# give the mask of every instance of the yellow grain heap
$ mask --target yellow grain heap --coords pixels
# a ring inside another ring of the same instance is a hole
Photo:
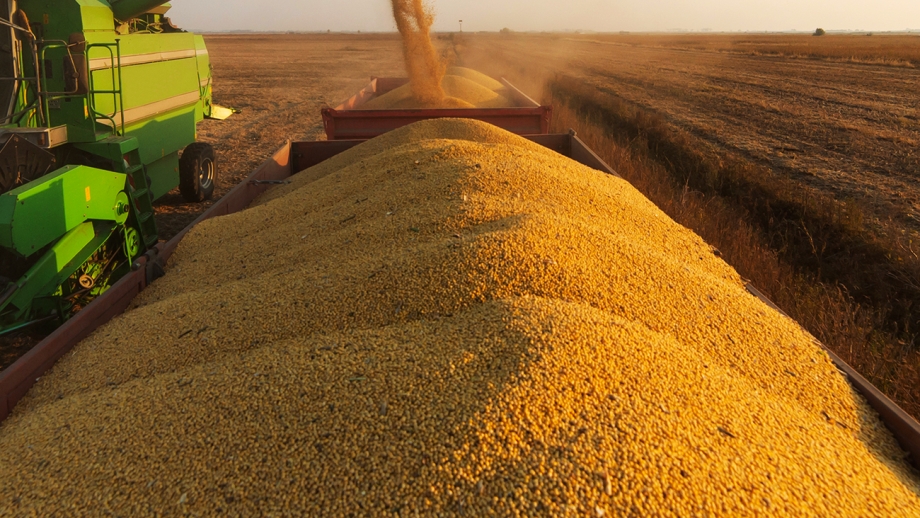
[[[502,83],[478,71],[467,68],[454,66],[447,68],[446,73],[448,75],[460,76],[475,82],[491,90],[496,91],[504,89],[505,87]]]
[[[508,107],[513,104],[504,96],[470,79],[456,75],[444,75],[441,84],[446,97],[437,102],[431,103],[421,102],[414,96],[411,83],[404,85],[369,101],[358,108],[364,110],[439,108],[489,108]]]
[[[384,135],[299,175],[246,211],[202,223],[184,239],[165,276],[140,296],[135,308],[93,334],[44,377],[0,430],[0,514],[302,514],[313,516],[563,516],[738,516],[919,516],[920,484],[891,437],[807,333],[747,293],[740,279],[698,236],[674,223],[624,181],[601,174],[501,130],[470,120],[425,121]]]

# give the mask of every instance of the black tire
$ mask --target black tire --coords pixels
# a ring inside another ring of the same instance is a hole
[[[180,178],[179,189],[184,199],[190,202],[199,202],[210,199],[213,193],[217,178],[217,167],[213,148],[210,144],[194,142],[186,147],[180,159]]]

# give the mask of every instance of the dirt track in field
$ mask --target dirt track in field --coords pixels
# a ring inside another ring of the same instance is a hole
[[[635,45],[559,37],[481,37],[466,38],[463,53],[467,65],[501,71],[539,88],[540,79],[560,72],[579,77],[610,94],[665,117],[668,122],[697,136],[710,145],[733,152],[837,197],[839,201],[857,200],[872,210],[868,218],[892,219],[908,230],[920,232],[920,92],[920,69],[811,59],[797,59]]]
[[[320,111],[324,106],[334,107],[367,85],[371,76],[404,76],[400,43],[396,35],[239,35],[209,35],[206,39],[214,71],[214,100],[219,104],[243,111],[225,121],[206,120],[199,125],[199,140],[213,144],[218,156],[220,176],[215,194],[215,201],[230,190],[289,140],[325,140]],[[212,203],[187,204],[175,190],[157,203],[157,219],[162,239],[169,239],[190,223]]]

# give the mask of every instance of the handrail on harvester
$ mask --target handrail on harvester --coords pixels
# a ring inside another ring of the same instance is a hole
[[[95,134],[97,119],[104,119],[109,120],[116,135],[124,135],[125,129],[125,118],[122,85],[122,73],[120,39],[116,38],[115,43],[99,43],[87,44],[85,49],[88,84],[87,96],[89,113],[93,116],[93,129]],[[94,48],[102,48],[108,51],[111,65],[107,68],[111,71],[111,79],[113,87],[111,90],[98,90],[94,88],[95,81],[89,58],[90,50]],[[98,93],[112,95],[115,111],[110,115],[97,111],[95,97]],[[120,125],[115,121],[115,116],[120,114],[121,121]]]
[[[50,104],[51,98],[59,99],[84,97],[78,93],[80,87],[75,85],[73,92],[51,92],[45,83],[45,76],[38,76],[38,94],[43,110],[44,114],[50,114]],[[40,47],[39,55],[41,64],[47,62],[46,53],[50,50],[63,49],[67,53],[67,57],[75,71],[76,68],[71,49],[73,45],[69,44],[62,40],[42,40],[35,44]],[[50,115],[45,120],[41,121],[42,125],[47,128],[50,128]]]
[[[41,73],[37,71],[38,94],[40,126],[50,128],[50,103],[52,99],[57,100],[69,98],[86,98],[88,114],[92,116],[93,124],[93,132],[97,133],[97,123],[99,119],[104,119],[109,121],[113,130],[116,135],[124,135],[125,129],[125,123],[124,102],[122,84],[122,73],[120,39],[116,39],[114,43],[96,43],[86,44],[84,50],[85,60],[85,70],[88,87],[86,94],[79,94],[79,84],[75,85],[73,91],[55,92],[49,91],[46,83],[46,79]],[[106,68],[110,71],[112,88],[108,90],[96,89],[94,75],[91,68],[89,56],[90,51],[95,48],[102,48],[108,52],[111,66]],[[46,52],[61,49],[65,50],[72,67],[76,71],[76,62],[73,57],[72,49],[74,45],[62,40],[42,40],[35,43],[40,64],[46,62]],[[114,112],[110,115],[97,110],[96,95],[112,95]],[[120,116],[121,124],[116,121],[116,116]]]

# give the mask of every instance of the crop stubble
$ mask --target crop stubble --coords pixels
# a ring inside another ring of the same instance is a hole
[[[915,86],[920,82],[919,68],[733,53],[652,45],[654,38],[633,36],[620,43],[616,38],[510,37],[465,37],[463,57],[470,66],[507,71],[511,76],[550,78],[557,72],[569,74],[642,108],[664,116],[668,122],[691,133],[717,149],[734,152],[844,201],[855,200],[868,209],[864,223],[893,220],[905,231],[920,236],[920,116]],[[920,38],[915,38],[906,42],[920,48]]]

